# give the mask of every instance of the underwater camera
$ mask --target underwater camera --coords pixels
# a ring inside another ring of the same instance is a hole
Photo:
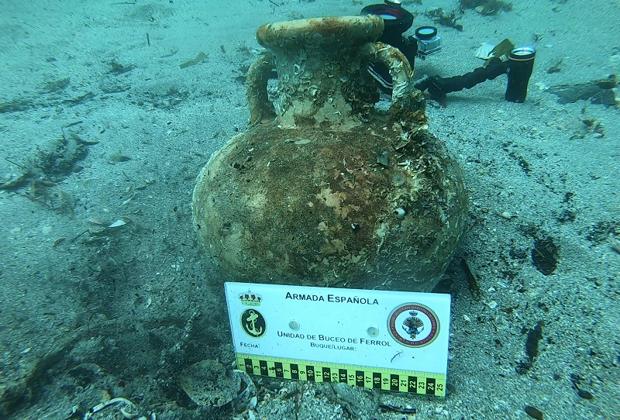
[[[386,0],[384,4],[375,4],[364,7],[361,11],[361,15],[375,15],[381,17],[384,22],[384,32],[379,40],[400,50],[405,56],[413,68],[416,56],[423,59],[441,49],[441,40],[437,33],[437,28],[430,26],[424,26],[416,29],[415,36],[406,37],[402,35],[412,26],[414,17],[411,13],[402,7],[399,0]],[[380,64],[371,64],[368,69],[369,73],[379,84],[383,91],[390,92],[392,88],[392,80],[386,67]]]
[[[437,28],[430,26],[423,26],[416,29],[414,36],[404,37],[403,33],[407,31],[413,24],[414,16],[408,11],[401,6],[400,0],[386,0],[384,4],[375,4],[364,7],[361,11],[361,15],[376,15],[382,18],[384,22],[384,31],[379,41],[386,43],[400,50],[405,56],[413,67],[416,56],[423,58],[437,52],[441,49],[441,39],[437,33]]]
[[[414,38],[418,41],[418,51],[417,55],[422,58],[437,52],[441,49],[441,38],[437,34],[437,28],[432,26],[421,26],[415,30],[415,34]]]
[[[507,101],[520,103],[525,101],[529,80],[532,73],[535,56],[535,50],[531,47],[525,47],[515,48],[509,40],[504,40],[494,48],[491,55],[487,58],[484,66],[462,75],[444,78],[436,76],[431,76],[415,83],[415,88],[428,92],[431,98],[440,102],[444,101],[447,93],[454,92],[470,88],[484,81],[494,79],[502,74],[507,74],[508,80],[506,91],[504,96]],[[372,14],[381,17],[384,22],[384,31],[379,41],[386,43],[400,50],[405,56],[413,69],[416,56],[423,59],[441,50],[441,39],[438,35],[436,26],[422,26],[416,29],[414,36],[406,37],[402,34],[412,27],[414,15],[402,7],[400,0],[385,0],[385,4],[375,4],[364,7],[361,11],[362,15]],[[392,80],[386,67],[380,64],[370,64],[368,70],[372,77],[379,83],[381,90],[390,93],[392,88]],[[504,49],[509,46],[508,50]]]

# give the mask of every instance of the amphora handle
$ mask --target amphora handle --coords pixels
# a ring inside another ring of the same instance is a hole
[[[273,104],[269,101],[267,87],[269,77],[275,66],[275,61],[272,53],[267,51],[262,53],[256,61],[249,68],[246,79],[247,98],[250,110],[250,124],[254,125],[263,121],[275,119],[276,115]]]
[[[410,64],[402,52],[398,49],[382,42],[366,43],[362,48],[361,53],[369,62],[380,62],[386,65],[392,79],[392,106],[402,98],[406,96],[407,91],[407,87],[413,75],[413,71]]]
[[[268,98],[267,85],[272,71],[275,66],[274,55],[268,51],[261,54],[257,60],[251,65],[248,71],[246,80],[247,92],[247,98],[250,109],[250,124],[254,125],[263,121],[271,120],[276,117],[275,108]],[[392,86],[392,106],[402,98],[406,96],[407,87],[413,75],[413,71],[408,61],[401,51],[394,47],[380,42],[365,44],[361,49],[361,53],[369,62],[383,62],[388,69],[393,81]]]

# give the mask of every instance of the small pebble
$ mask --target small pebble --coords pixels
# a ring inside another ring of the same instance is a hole
[[[496,301],[489,301],[491,302],[487,302],[489,303],[487,304],[490,309],[494,309],[497,308],[498,304]]]
[[[538,420],[542,420],[544,419],[544,415],[542,411],[541,411],[535,407],[528,405],[527,404],[524,408],[525,413],[529,415],[531,417]]]
[[[402,219],[405,217],[406,213],[405,209],[404,209],[401,207],[394,209],[394,213],[398,219]]]
[[[376,160],[378,164],[384,167],[389,167],[389,152],[387,151],[383,151],[377,156],[377,160]]]
[[[501,213],[500,216],[505,219],[509,220],[514,217],[513,216],[510,212],[505,211]]]
[[[117,228],[125,225],[128,223],[124,220],[122,219],[118,219],[112,223],[107,227],[110,228]]]

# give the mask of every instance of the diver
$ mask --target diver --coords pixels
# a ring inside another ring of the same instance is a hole
[[[491,80],[503,74],[507,74],[508,78],[505,99],[512,102],[524,102],[527,94],[527,89],[533,66],[536,51],[531,47],[514,48],[508,40],[504,40],[489,53],[485,65],[470,72],[459,76],[443,78],[438,76],[431,76],[415,83],[414,87],[422,91],[427,92],[431,99],[444,103],[448,93],[471,88],[478,84],[487,80]],[[405,56],[413,69],[416,57],[423,59],[441,50],[441,39],[438,35],[436,27],[428,26],[423,26],[416,29],[414,36],[405,37],[403,34],[412,26],[414,16],[401,6],[401,0],[385,0],[385,4],[375,4],[364,7],[361,12],[362,15],[372,14],[381,17],[384,22],[384,32],[379,40],[400,50]],[[379,83],[381,90],[387,93],[391,93],[392,81],[387,68],[382,63],[371,63],[368,68],[370,75]]]

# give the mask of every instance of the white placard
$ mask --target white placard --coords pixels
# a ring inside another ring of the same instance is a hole
[[[225,288],[232,334],[239,367],[251,373],[290,379],[345,382],[355,385],[394,391],[423,393],[444,396],[447,369],[450,311],[450,295],[444,294],[317,287],[227,282]],[[366,385],[354,379],[355,372],[364,372]]]

